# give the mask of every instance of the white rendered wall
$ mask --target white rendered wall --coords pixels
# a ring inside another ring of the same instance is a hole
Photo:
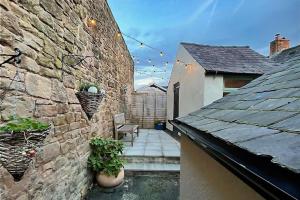
[[[204,91],[204,106],[208,105],[217,100],[223,97],[223,92],[224,86],[223,79],[223,75],[207,75],[205,76]]]
[[[176,60],[180,60],[188,64],[193,64],[187,68],[181,63],[174,64],[173,68],[168,87],[167,96],[167,120],[173,120],[173,104],[174,100],[173,85],[178,82],[180,83],[179,96],[179,116],[183,116],[200,108],[204,105],[204,83],[205,71],[193,58],[182,45],[180,45],[177,54]],[[167,123],[167,129],[172,130],[171,124]]]
[[[180,200],[262,200],[265,199],[255,191],[232,173],[215,160],[199,147],[195,144],[187,137],[183,135],[180,139],[181,141],[181,159],[180,186]]]

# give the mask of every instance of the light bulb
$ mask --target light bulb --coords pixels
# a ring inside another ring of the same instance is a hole
[[[160,56],[162,57],[163,56],[163,52],[160,52]]]
[[[95,27],[96,25],[96,20],[94,19],[88,19],[88,23],[87,23],[89,27]]]
[[[140,47],[143,48],[144,46],[144,44],[142,43],[140,43]]]
[[[148,62],[151,63],[151,59],[148,59]]]

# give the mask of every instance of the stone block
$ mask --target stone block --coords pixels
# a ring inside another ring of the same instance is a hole
[[[57,142],[53,143],[47,145],[43,147],[43,149],[41,157],[43,161],[44,162],[48,162],[55,159],[56,157],[60,155],[60,144]]]
[[[55,18],[59,19],[61,20],[63,15],[63,11],[61,7],[59,7],[57,3],[55,2],[57,1],[41,0],[40,1],[40,5],[48,12],[55,16]]]
[[[61,150],[63,154],[69,153],[68,152],[76,149],[76,144],[77,146],[76,141],[76,139],[70,139],[65,142],[61,144]]]
[[[43,45],[43,40],[42,40],[38,37],[34,35],[33,34],[26,31],[23,32],[24,36],[24,43],[37,51],[41,51],[44,44]]]
[[[74,122],[70,124],[70,130],[72,130],[79,129],[81,126],[80,122]]]
[[[53,117],[57,115],[58,113],[57,114],[57,109],[56,105],[37,105],[36,107],[35,116],[38,117]]]
[[[0,108],[1,112],[1,115],[2,119],[6,120],[12,115],[15,113],[16,113],[20,116],[25,117],[31,117],[33,113],[34,107],[34,101],[29,97],[23,97],[9,96],[4,99],[3,103]]]
[[[69,103],[73,103],[71,104],[75,103],[79,103],[79,102],[75,94],[75,91],[72,89],[67,88],[67,90],[66,88]]]
[[[20,64],[21,68],[22,68],[34,73],[38,73],[40,71],[40,67],[36,62],[36,61],[28,57],[23,57],[22,59],[21,66]]]
[[[75,80],[74,76],[67,75],[69,76],[64,76],[63,78],[63,82],[65,86],[65,87],[73,89],[75,89],[76,84],[75,86]]]
[[[67,113],[66,115],[66,119],[69,124],[75,122],[75,114],[73,113]]]
[[[60,114],[64,114],[68,112],[69,110],[69,105],[66,103],[58,103],[57,106],[57,112]]]
[[[51,68],[54,68],[53,62],[54,60],[53,58],[49,58],[43,55],[44,54],[39,54],[36,61],[37,61],[37,63],[45,67],[53,69]]]
[[[4,77],[8,78],[13,79],[13,78],[15,75],[16,71],[16,67],[10,64],[5,64],[4,66],[0,68],[0,77]]]
[[[1,12],[1,16],[0,20],[1,28],[2,26],[4,27],[13,33],[17,35],[23,36],[23,34],[18,22],[19,21],[17,17],[13,13],[6,11],[2,10]]]
[[[31,73],[27,73],[25,77],[25,84],[26,90],[29,94],[33,96],[40,97],[47,99],[50,99],[52,94],[51,89],[52,87],[51,80],[49,79],[36,74]]]
[[[63,125],[67,124],[66,117],[64,115],[60,115],[58,116],[54,118],[53,117],[53,122],[55,126]]]
[[[54,130],[55,134],[55,135],[62,134],[68,131],[69,129],[69,124],[67,124],[65,125],[55,126]]]
[[[65,87],[64,87],[63,83],[56,79],[52,79],[52,94],[51,99],[58,102],[66,103],[68,100],[68,98]]]

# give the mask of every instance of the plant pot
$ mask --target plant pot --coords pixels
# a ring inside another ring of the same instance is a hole
[[[95,113],[97,112],[99,105],[100,104],[102,100],[104,95],[100,93],[92,93],[85,91],[79,91],[81,92],[77,92],[76,95],[82,107],[82,108],[87,115],[87,116],[90,120],[94,114]]]
[[[50,133],[50,129],[41,132],[7,133],[0,133],[0,162],[16,180],[20,180],[27,169],[32,159],[32,158],[22,154],[24,152],[32,150],[32,147],[40,147],[46,137]]]
[[[97,181],[99,185],[99,186],[108,188],[117,186],[121,184],[123,182],[124,178],[124,168],[121,168],[121,169],[117,177],[113,176],[109,176],[103,173],[104,172],[99,172],[96,176]]]

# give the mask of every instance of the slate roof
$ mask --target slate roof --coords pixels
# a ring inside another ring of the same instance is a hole
[[[273,66],[270,62],[269,59],[251,49],[249,46],[215,46],[205,45],[186,43],[180,43],[189,53],[207,72],[222,73],[227,73],[250,74],[257,74],[259,75],[271,70]]]
[[[275,54],[275,55],[271,57],[271,60],[278,63],[283,63],[294,57],[296,55],[300,54],[300,45],[284,50],[278,54]]]
[[[253,81],[247,85],[219,100],[201,109],[186,116],[176,119],[203,132],[200,134],[209,134],[226,142],[246,150],[258,156],[263,155],[267,155],[272,157],[272,162],[297,173],[300,173],[300,50],[293,54],[293,58],[289,58],[285,63],[275,69],[275,71],[268,72]]]
[[[154,83],[150,85],[150,87],[154,87],[164,92],[167,92],[167,88],[169,87],[165,86],[161,86]]]

